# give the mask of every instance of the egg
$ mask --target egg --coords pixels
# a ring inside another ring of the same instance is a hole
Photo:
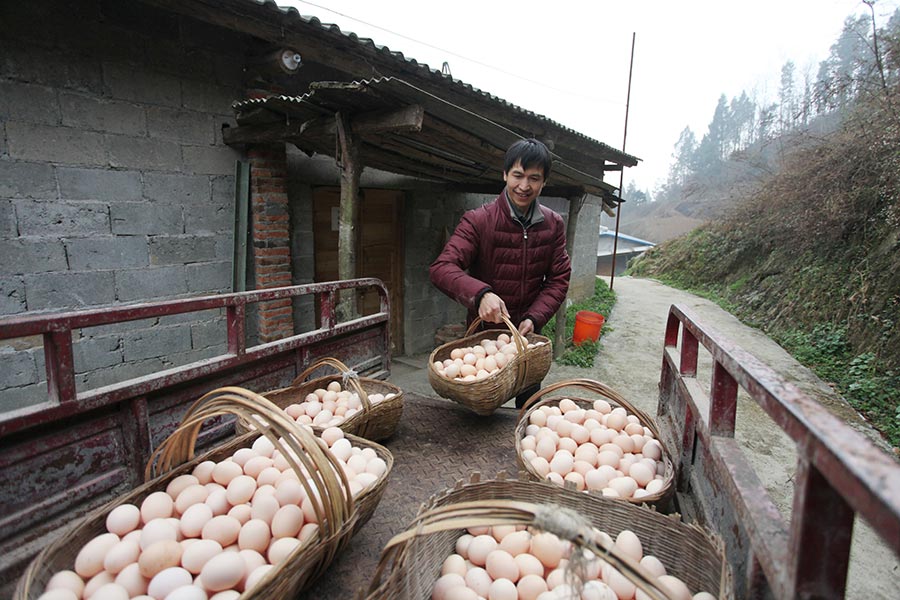
[[[167,540],[178,541],[179,528],[167,519],[155,519],[145,525],[142,529],[139,543],[142,550],[146,550],[151,545],[159,541]]]
[[[654,478],[655,473],[643,462],[640,462],[632,464],[628,472],[630,477],[636,481],[639,486],[646,487]]]
[[[540,575],[544,576],[545,569],[540,560],[527,552],[525,552],[515,555],[514,560],[518,569],[519,575],[520,578],[530,574]]]
[[[138,563],[132,563],[124,568],[115,578],[114,582],[125,588],[132,597],[138,596],[146,593],[149,580],[140,574]]]
[[[447,557],[442,564],[441,575],[445,575],[449,573],[455,573],[464,577],[467,570],[465,559],[460,555],[454,553]]]
[[[464,578],[468,588],[476,593],[478,597],[486,597],[488,593],[492,580],[491,576],[487,573],[485,569],[480,567],[473,567],[468,570]]]
[[[558,537],[553,534],[545,532],[536,533],[532,538],[531,547],[531,553],[547,568],[555,568],[559,563],[562,558],[563,552],[563,546]]]
[[[463,557],[464,559],[468,559],[468,548],[471,542],[475,537],[469,534],[464,534],[457,539],[455,546],[456,553]]]
[[[96,575],[86,582],[83,594],[84,599],[88,599],[101,587],[109,583],[114,583],[114,579],[113,576],[105,571],[101,571]]]
[[[251,519],[244,524],[241,529],[238,538],[238,546],[243,550],[254,550],[261,553],[266,551],[269,545],[272,536],[267,522],[260,519]]]
[[[252,510],[250,504],[239,504],[234,506],[228,511],[227,516],[234,518],[242,525],[243,525],[250,520]]]
[[[137,561],[141,551],[138,542],[131,540],[121,540],[107,551],[103,564],[103,568],[111,574],[116,575],[125,567]]]
[[[243,466],[243,471],[244,475],[254,478],[258,478],[261,473],[266,469],[272,467],[274,464],[274,460],[269,457],[254,455],[254,457],[247,461]]]
[[[106,521],[106,527],[108,532],[113,533],[121,537],[134,530],[140,525],[141,519],[140,509],[136,506],[132,504],[123,504],[113,509],[108,515]]]
[[[205,503],[203,504],[197,504],[190,507],[182,515],[179,524],[179,528],[182,534],[188,538],[194,538],[200,536],[204,525],[213,517],[213,510]]]
[[[246,566],[243,559],[238,553],[230,552],[224,552],[209,559],[201,569],[200,580],[205,588],[211,591],[220,591],[234,587],[245,575]]]
[[[692,600],[717,600],[716,596],[707,592],[699,592],[693,595]]]
[[[257,488],[257,483],[254,477],[247,475],[240,475],[231,480],[228,484],[226,490],[226,498],[232,506],[249,502]]]
[[[141,504],[140,512],[143,523],[147,524],[154,519],[171,517],[174,512],[174,501],[170,495],[159,490],[148,495]]]
[[[91,596],[91,600],[129,600],[130,596],[127,590],[114,582],[111,582],[103,585],[94,592]]]
[[[256,586],[259,582],[273,567],[273,565],[265,564],[256,567],[246,578],[245,583],[245,589],[251,589]]]
[[[223,552],[223,546],[214,540],[199,540],[184,550],[181,560],[182,566],[191,573],[196,575],[200,573],[204,565],[213,557]]]
[[[468,546],[468,560],[478,567],[484,567],[488,554],[498,548],[498,543],[492,536],[483,534],[475,537]]]
[[[51,577],[46,586],[46,591],[59,589],[66,590],[73,592],[77,598],[81,598],[85,585],[83,580],[76,572],[69,570],[64,570],[56,573]]]
[[[89,578],[93,577],[102,571],[105,558],[109,550],[119,543],[120,539],[118,535],[111,533],[106,533],[95,537],[82,547],[76,556],[74,568],[75,572],[82,578]]]
[[[631,497],[638,487],[637,483],[633,478],[626,476],[622,477],[617,477],[609,481],[609,487],[616,491],[620,497],[627,498]]]
[[[608,573],[608,577],[605,578],[607,584],[619,598],[633,598],[637,589],[634,583],[623,575],[616,569],[610,569]]]
[[[621,413],[611,412],[608,416],[605,424],[609,428],[618,431],[622,431],[628,422],[626,415]]]
[[[213,470],[212,475],[213,481],[223,486],[227,486],[231,481],[233,479],[243,474],[243,468],[235,462],[226,460],[218,463]]]
[[[201,587],[194,585],[187,585],[174,589],[164,600],[208,600],[208,597],[206,593]]]
[[[225,515],[212,517],[203,527],[201,533],[201,538],[214,540],[224,547],[229,546],[237,540],[241,527],[241,523],[233,517]]]
[[[502,579],[495,579],[490,585],[487,597],[488,600],[518,600],[518,592],[515,583],[507,579],[500,578]]]
[[[193,505],[205,502],[210,492],[206,487],[198,483],[196,484],[191,484],[183,488],[176,498],[174,505],[177,514],[182,514]]]
[[[692,597],[689,589],[683,581],[676,577],[668,575],[664,575],[657,578],[659,584],[668,594],[671,600],[691,600]]]
[[[76,594],[71,590],[62,588],[52,590],[48,590],[39,596],[37,600],[80,600],[81,596]]]
[[[170,593],[179,587],[192,584],[193,578],[188,571],[180,567],[171,567],[160,572],[151,579],[148,585],[147,594],[157,599],[163,599]]]
[[[547,584],[543,577],[536,575],[526,575],[520,579],[516,585],[518,593],[519,600],[536,600],[539,595],[548,590]]]
[[[662,456],[662,448],[660,442],[654,439],[651,439],[646,441],[642,449],[642,452],[645,457],[655,460],[660,460]]]
[[[276,565],[288,557],[300,544],[299,540],[295,538],[286,537],[284,538],[273,539],[267,552],[267,558],[271,564]]]
[[[505,535],[499,544],[499,548],[507,552],[514,557],[526,552],[529,550],[531,542],[531,534],[527,531],[517,531]]]
[[[518,581],[520,575],[518,565],[511,554],[501,549],[497,549],[492,551],[487,555],[485,563],[485,569],[492,579],[496,580],[502,578],[508,579],[513,582]]]
[[[465,588],[466,583],[464,577],[455,573],[449,573],[438,578],[432,589],[432,600],[447,600],[447,592],[455,588]]]
[[[240,592],[232,590],[228,590],[219,592],[209,597],[209,600],[237,600],[240,596]]]

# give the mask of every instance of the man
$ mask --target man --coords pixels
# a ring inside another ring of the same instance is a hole
[[[430,267],[430,279],[436,287],[468,309],[468,324],[477,316],[488,323],[502,323],[501,315],[507,316],[516,326],[521,334],[537,333],[557,311],[566,298],[571,270],[570,260],[566,250],[565,226],[561,216],[539,203],[538,198],[550,174],[552,158],[548,148],[536,139],[524,139],[511,144],[506,154],[503,173],[505,188],[494,202],[466,212],[442,252]],[[539,389],[539,385],[519,393],[515,405],[520,408],[528,398]]]

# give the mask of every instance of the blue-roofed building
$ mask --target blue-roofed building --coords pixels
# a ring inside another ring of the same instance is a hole
[[[597,254],[597,275],[610,276],[613,257],[615,247],[615,274],[618,275],[624,272],[630,260],[642,254],[649,249],[656,245],[655,243],[618,232],[618,241],[616,241],[616,231],[609,230],[606,226],[601,226],[599,232]]]

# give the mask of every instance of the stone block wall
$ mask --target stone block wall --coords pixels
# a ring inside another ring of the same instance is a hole
[[[200,295],[231,291],[234,188],[234,164],[241,155],[222,143],[221,126],[234,123],[230,103],[243,96],[241,69],[248,41],[234,33],[157,10],[139,2],[36,0],[28,3],[0,3],[0,202],[0,316]],[[73,337],[78,389],[89,389],[218,354],[224,349],[225,322],[218,310],[202,314],[81,330]],[[43,356],[40,338],[3,343],[0,349],[0,410],[9,410],[46,398]]]

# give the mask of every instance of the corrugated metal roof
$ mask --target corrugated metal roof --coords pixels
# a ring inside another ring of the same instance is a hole
[[[361,136],[367,166],[416,176],[437,178],[448,182],[495,185],[502,177],[503,156],[507,147],[521,137],[518,133],[395,77],[383,77],[351,82],[313,82],[305,94],[298,96],[279,95],[234,102],[241,135],[253,137],[255,125],[265,126],[260,135],[271,136],[274,123],[283,134],[282,140],[291,142],[303,150],[331,155],[336,150],[332,134],[323,135],[320,126],[323,118],[332,119],[335,113],[363,115],[380,114],[412,106],[420,107],[426,117],[416,130],[384,131]],[[615,187],[603,181],[603,161],[586,161],[566,146],[564,156],[555,151],[552,178],[555,186],[575,186],[610,199]]]
[[[391,58],[407,66],[414,67],[425,75],[436,81],[440,80],[444,84],[491,102],[505,109],[538,121],[568,135],[581,139],[585,142],[597,146],[612,155],[620,157],[616,162],[634,167],[640,159],[616,149],[598,140],[594,139],[547,117],[521,107],[432,68],[411,58],[407,58],[402,52],[392,50],[386,46],[377,44],[370,38],[361,37],[352,32],[344,32],[335,24],[326,23],[314,16],[303,16],[296,8],[279,6],[274,0],[244,0],[267,10],[280,13],[287,20],[298,19],[309,25],[318,27],[332,35],[339,36],[369,50]]]

